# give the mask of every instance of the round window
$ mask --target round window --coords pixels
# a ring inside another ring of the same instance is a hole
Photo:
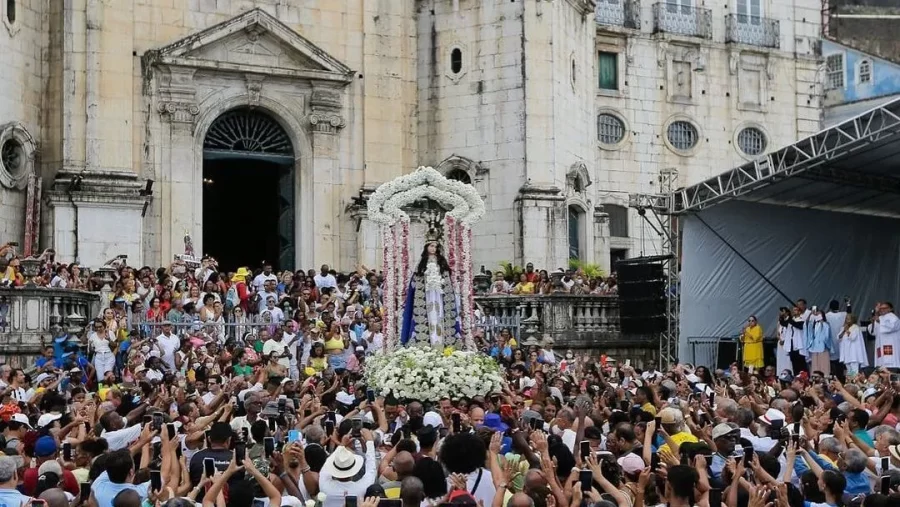
[[[698,130],[693,124],[687,121],[680,120],[670,123],[667,129],[667,139],[670,145],[676,150],[684,152],[690,151],[697,145],[699,138]]]
[[[603,113],[598,116],[598,139],[602,144],[613,145],[617,144],[623,140],[625,135],[625,126],[621,119],[611,114]]]
[[[14,177],[18,177],[25,168],[25,150],[21,143],[14,139],[7,139],[0,148],[0,161],[8,173]]]
[[[762,154],[765,150],[767,146],[767,140],[765,134],[759,129],[755,127],[748,127],[743,129],[738,133],[737,140],[738,148],[745,154],[751,156],[757,156]]]

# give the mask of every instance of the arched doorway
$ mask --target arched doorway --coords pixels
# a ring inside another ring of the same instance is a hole
[[[263,261],[271,262],[276,269],[294,269],[294,206],[295,162],[294,149],[289,137],[282,126],[269,115],[257,109],[239,108],[228,111],[217,118],[210,127],[203,142],[203,253],[215,257],[221,270],[231,270],[244,265],[257,266]]]

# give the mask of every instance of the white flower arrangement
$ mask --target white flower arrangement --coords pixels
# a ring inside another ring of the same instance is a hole
[[[426,290],[436,291],[442,294],[443,292],[443,280],[439,266],[436,262],[428,262],[425,271],[425,286]]]
[[[459,181],[448,179],[431,167],[419,167],[416,171],[380,185],[368,200],[369,219],[387,227],[399,221],[409,221],[409,217],[401,208],[425,197],[432,199],[449,208],[448,214],[457,220],[469,225],[480,220],[485,212],[484,201],[473,186]]]
[[[454,351],[448,353],[444,350],[427,347],[409,347],[397,349],[392,353],[379,353],[367,360],[365,378],[368,386],[373,388],[384,396],[392,396],[400,400],[438,401],[443,397],[457,398],[463,396],[470,398],[477,396],[487,396],[502,391],[502,377],[499,365],[491,358],[476,352]]]

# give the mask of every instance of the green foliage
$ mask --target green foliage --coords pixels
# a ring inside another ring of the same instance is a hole
[[[605,274],[598,264],[587,263],[575,258],[571,258],[569,261],[569,268],[575,270],[580,270],[586,278],[591,279],[602,278],[606,276]]]
[[[506,261],[501,261],[499,265],[504,278],[508,281],[518,281],[519,277],[524,271],[522,267],[515,266],[511,263]]]

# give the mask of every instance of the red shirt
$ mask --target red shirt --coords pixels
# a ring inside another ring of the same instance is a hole
[[[29,496],[33,495],[37,484],[36,484],[39,476],[38,472],[38,468],[30,468],[25,471],[22,485],[24,494]],[[63,469],[63,477],[62,484],[65,491],[75,496],[78,496],[80,492],[80,486],[74,475],[68,469]]]
[[[540,280],[540,276],[539,272],[535,271],[531,273],[524,272],[526,273],[524,273],[528,282],[535,283],[539,281]]]

